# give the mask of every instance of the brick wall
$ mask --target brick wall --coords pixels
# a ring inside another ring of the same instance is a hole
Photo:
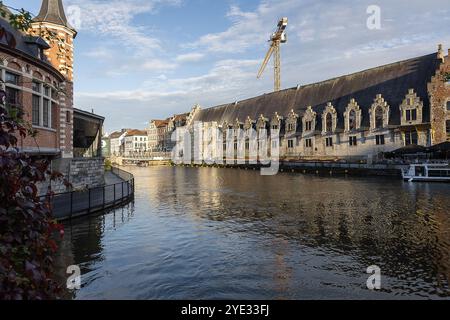
[[[444,82],[444,76],[446,73],[450,73],[450,50],[449,48],[447,57],[442,57],[444,60],[436,74],[432,79],[428,86],[428,90],[430,98],[431,108],[431,112],[432,144],[444,142],[447,140],[446,125],[446,120],[450,118],[450,116],[446,109],[446,104],[450,99],[450,84]]]
[[[6,72],[10,72],[19,76],[19,84],[13,88],[19,90],[18,99],[18,104],[21,106],[24,113],[23,119],[31,125],[32,121],[32,98],[33,94],[32,87],[32,81],[36,80],[51,87],[56,91],[55,86],[61,84],[62,78],[55,75],[55,71],[51,72],[51,67],[47,68],[35,63],[31,60],[23,60],[5,52],[0,52],[0,68]],[[32,128],[38,132],[35,138],[29,137],[23,139],[19,137],[19,146],[29,151],[36,151],[41,150],[57,152],[62,145],[58,132],[60,128],[61,109],[59,103],[60,97],[66,94],[60,93],[51,104],[51,127],[47,128],[36,126]],[[72,89],[70,88],[67,95],[70,102],[70,108],[72,108]],[[67,140],[72,144],[72,139],[70,135]]]

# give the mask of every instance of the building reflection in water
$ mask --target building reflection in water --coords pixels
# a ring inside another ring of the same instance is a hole
[[[66,225],[66,237],[61,246],[61,261],[66,265],[71,262],[81,265],[83,274],[89,275],[82,283],[87,287],[105,274],[91,272],[102,266],[108,258],[110,242],[104,240],[122,227],[130,224],[126,239],[132,243],[121,245],[129,249],[144,236],[154,252],[165,249],[182,260],[185,253],[177,245],[177,240],[193,256],[203,254],[196,260],[192,257],[186,258],[185,265],[211,274],[211,279],[204,281],[225,297],[237,289],[218,281],[227,272],[242,272],[241,276],[253,276],[255,283],[255,294],[246,298],[293,298],[314,296],[330,287],[330,297],[338,296],[350,288],[364,289],[367,266],[375,264],[380,267],[385,278],[383,293],[392,294],[445,297],[449,296],[450,262],[450,218],[448,214],[450,206],[449,186],[444,184],[411,184],[393,179],[319,176],[292,174],[279,174],[275,176],[261,176],[258,171],[230,169],[170,167],[131,168],[136,178],[136,198],[134,204],[122,209],[117,209],[105,215],[81,219]],[[160,271],[169,266],[156,261],[153,267]],[[209,239],[210,243],[198,243],[199,239]],[[212,292],[199,297],[216,297]],[[133,235],[133,229],[141,232]],[[200,245],[203,251],[195,251]]]

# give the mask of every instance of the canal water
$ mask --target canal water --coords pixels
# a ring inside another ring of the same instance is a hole
[[[282,173],[275,176],[261,176],[258,171],[215,168],[152,167],[126,167],[136,178],[136,200],[125,207],[94,216],[81,218],[65,224],[65,237],[60,247],[58,261],[60,275],[64,274],[68,265],[80,265],[82,288],[72,293],[71,297],[77,299],[346,299],[367,299],[450,298],[450,184],[410,183],[390,178],[323,176]],[[381,290],[369,290],[366,283],[369,276],[367,268],[374,265],[380,268]]]

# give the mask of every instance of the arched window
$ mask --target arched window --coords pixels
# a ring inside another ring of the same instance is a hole
[[[375,110],[375,127],[376,129],[383,128],[384,124],[383,108],[379,106]]]
[[[349,113],[349,120],[348,118],[349,124],[349,130],[355,130],[356,128],[356,114],[355,110],[351,109]]]
[[[329,111],[329,113],[327,113],[326,118],[326,126],[325,131],[328,132],[332,132],[333,130],[333,120],[332,115]]]

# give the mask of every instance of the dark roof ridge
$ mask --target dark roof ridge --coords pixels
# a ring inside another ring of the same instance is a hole
[[[303,89],[317,85],[321,85],[326,83],[335,81],[344,78],[349,77],[353,77],[360,74],[363,74],[369,71],[373,71],[379,69],[399,65],[415,60],[431,56],[432,55],[437,55],[436,51],[435,53],[432,53],[420,56],[413,57],[401,60],[383,65],[369,68],[335,77],[303,85],[299,85],[294,87],[285,88],[281,90],[273,92],[264,93],[254,97],[250,97],[242,100],[237,101],[237,105],[241,104],[240,103],[256,99],[271,95],[293,90],[299,91]],[[210,107],[208,108],[218,108],[236,103],[232,102]]]

